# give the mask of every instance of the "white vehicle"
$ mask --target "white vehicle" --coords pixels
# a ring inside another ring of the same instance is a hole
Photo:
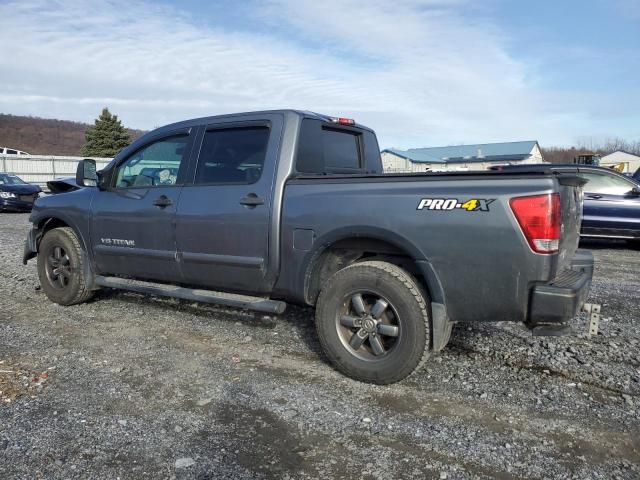
[[[0,147],[0,154],[9,155],[29,155],[29,153],[15,149],[10,148],[6,147]]]

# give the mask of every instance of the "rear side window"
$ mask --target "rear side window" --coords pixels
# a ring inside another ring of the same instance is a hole
[[[256,126],[208,130],[205,134],[199,157],[195,184],[251,184],[257,182],[261,176],[266,155],[270,129],[265,126]]]
[[[634,185],[633,183],[625,179],[610,175],[595,173],[580,172],[580,175],[589,181],[584,187],[584,191],[591,193],[596,193],[616,195],[623,195],[629,192],[633,189]]]

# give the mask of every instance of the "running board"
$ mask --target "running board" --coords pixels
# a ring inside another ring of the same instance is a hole
[[[133,291],[148,294],[221,305],[234,307],[269,313],[282,314],[286,308],[286,303],[261,297],[257,297],[198,289],[194,289],[171,285],[113,277],[96,276],[94,281],[97,286]]]

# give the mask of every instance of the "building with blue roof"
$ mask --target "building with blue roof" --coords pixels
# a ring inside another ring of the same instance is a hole
[[[526,141],[449,146],[441,147],[415,148],[406,150],[390,148],[381,152],[384,169],[387,173],[400,172],[447,171],[485,170],[494,165],[528,164],[544,162],[541,150],[536,140]]]

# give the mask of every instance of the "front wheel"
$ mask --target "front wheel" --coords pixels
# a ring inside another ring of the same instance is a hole
[[[89,299],[93,292],[87,288],[87,280],[85,276],[85,257],[77,237],[71,228],[64,227],[53,229],[47,232],[41,240],[38,251],[37,269],[42,289],[50,300],[61,305],[71,305],[83,302]]]
[[[367,261],[354,264],[339,271],[330,278],[320,293],[316,307],[316,324],[319,338],[325,354],[339,371],[356,380],[380,384],[390,384],[401,380],[416,370],[428,356],[430,341],[430,323],[427,300],[416,280],[402,268],[389,263],[378,261]]]

